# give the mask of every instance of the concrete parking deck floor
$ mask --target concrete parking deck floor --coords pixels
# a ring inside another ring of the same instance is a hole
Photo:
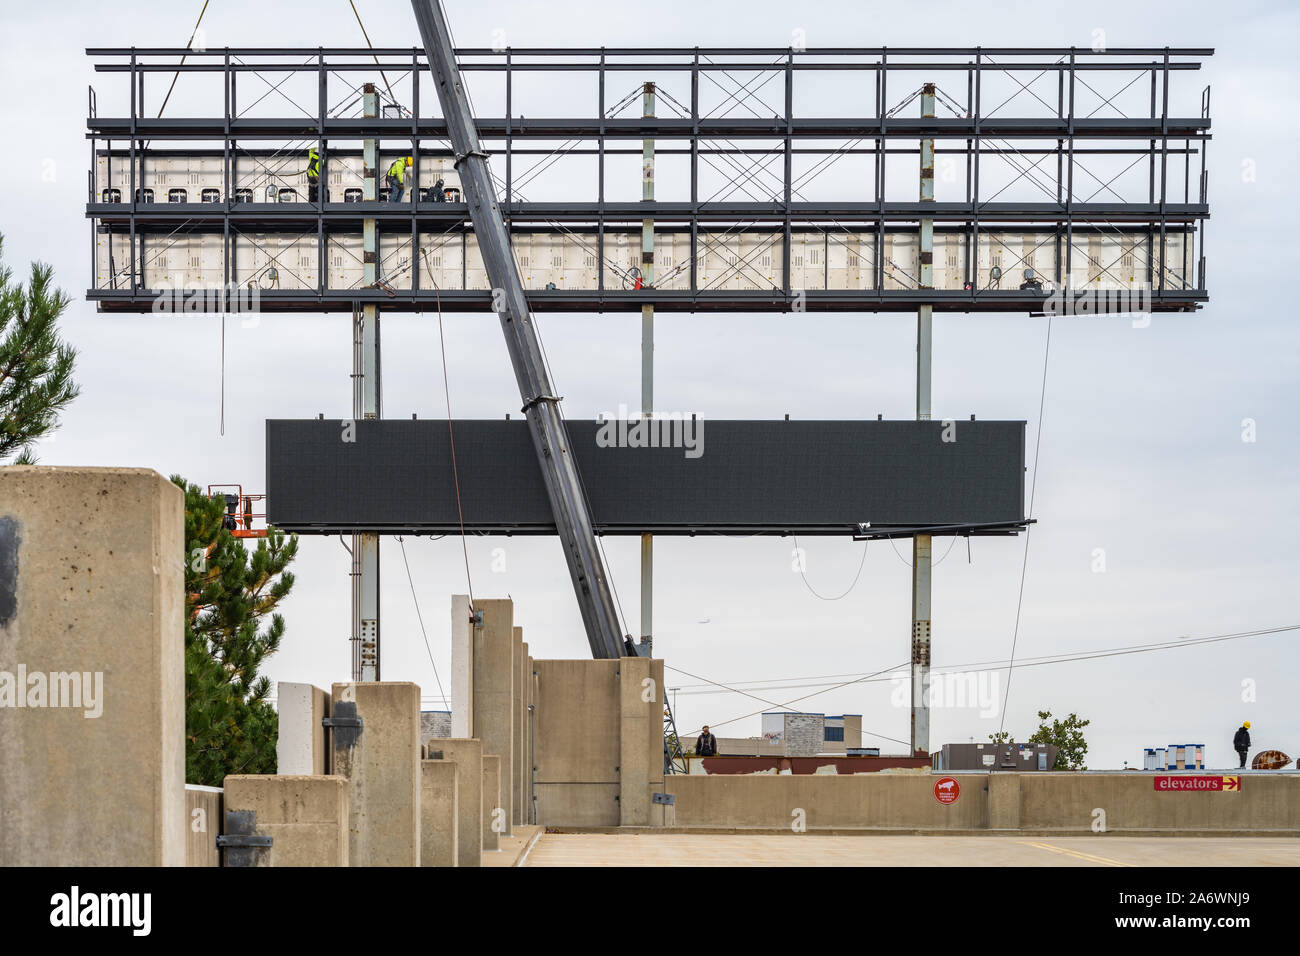
[[[1300,866],[1300,838],[1226,837],[1034,836],[912,836],[854,835],[546,833],[534,844],[523,865],[532,867],[551,866],[1132,866]]]

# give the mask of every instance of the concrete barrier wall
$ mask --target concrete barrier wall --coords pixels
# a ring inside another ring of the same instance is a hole
[[[1069,773],[1019,774],[1021,798],[1020,827],[1025,828],[1058,829],[1090,833],[1096,810],[1104,811],[1107,830],[1146,829],[1169,830],[1275,830],[1300,831],[1300,774],[1277,772],[1241,774],[1239,791],[1181,792],[1159,792],[1154,789],[1153,773],[1122,772],[1110,774],[1094,773],[1075,774]],[[1222,774],[1178,774],[1182,777],[1222,777]]]
[[[184,793],[183,492],[164,477],[148,469],[9,466],[0,469],[0,865],[185,866],[187,837]]]
[[[457,765],[457,838],[458,867],[480,867],[483,844],[483,757],[481,740],[449,738],[435,741],[429,751],[429,759],[451,761]]]
[[[647,658],[625,658],[618,660],[535,660],[536,681],[533,744],[536,748],[533,790],[537,801],[537,824],[545,826],[604,827],[649,825],[651,818],[650,793],[663,787],[663,661]]]
[[[538,825],[597,826],[616,826],[620,824],[619,795],[620,707],[619,660],[536,660],[537,696],[534,730],[536,752],[535,789]]]
[[[473,735],[482,741],[484,754],[499,756],[500,793],[491,806],[505,808],[506,814],[504,835],[511,832],[515,752],[514,743],[515,682],[516,666],[515,659],[516,630],[513,625],[513,602],[508,599],[479,599],[474,607],[482,613],[482,625],[471,629],[474,646],[473,665]]]
[[[952,805],[943,805],[934,797],[933,786],[939,778],[928,775],[875,773],[849,776],[825,775],[768,775],[734,776],[670,775],[663,781],[667,792],[674,795],[676,826],[790,828],[802,810],[807,829],[878,827],[956,829],[986,827],[987,801],[984,774],[961,779],[960,795]]]
[[[196,785],[185,785],[187,842],[186,847],[186,867],[217,867],[221,865],[220,853],[216,845],[216,837],[221,831],[223,808],[223,789]]]
[[[277,682],[278,737],[277,742],[277,772],[286,775],[323,775],[329,773],[328,736],[322,720],[330,715],[330,693],[306,683]]]
[[[338,776],[294,775],[238,775],[224,778],[226,813],[253,813],[255,820],[253,835],[272,837],[272,846],[247,853],[254,866],[348,866],[350,861],[348,824],[349,816],[348,780]],[[231,851],[226,850],[228,865]]]
[[[1106,832],[1165,830],[1170,832],[1260,830],[1300,833],[1300,773],[1242,774],[1238,791],[1162,792],[1155,790],[1152,773],[952,773],[961,788],[957,802],[944,806],[934,797],[934,786],[944,775],[875,773],[852,775],[673,775],[665,778],[664,789],[676,797],[672,825],[683,827],[789,828],[799,808],[809,829],[856,828],[1046,830],[1091,833],[1103,825]],[[667,822],[652,815],[652,824]]]
[[[453,761],[435,759],[422,761],[420,808],[421,818],[421,866],[429,867],[438,866],[458,866],[457,824],[458,820],[458,765]]]
[[[485,852],[500,850],[500,837],[504,834],[507,824],[508,810],[503,811],[501,795],[503,784],[501,773],[502,758],[498,755],[483,754],[482,827],[482,847]]]
[[[531,681],[526,673],[527,663],[527,644],[523,642],[523,628],[514,627],[512,741],[513,751],[511,812],[512,822],[517,825],[525,824],[524,809],[527,773],[527,754],[525,748],[528,703]]]
[[[353,866],[418,866],[421,846],[419,804],[420,776],[420,689],[417,684],[402,682],[363,682],[332,685],[332,719],[360,716],[363,724],[359,731],[336,727],[331,732],[331,766],[335,774],[348,778],[349,788],[350,839],[349,858]]]

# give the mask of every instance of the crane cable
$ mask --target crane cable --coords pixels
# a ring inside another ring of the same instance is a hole
[[[804,584],[808,591],[815,597],[821,600],[831,602],[841,600],[854,590],[858,583],[865,564],[868,542],[864,542],[862,555],[858,569],[852,582],[847,589],[836,597],[827,597],[821,594],[812,587],[807,578],[802,557],[802,549],[795,534],[793,539],[796,550],[796,559],[798,563],[798,569]]]
[[[467,543],[463,514],[456,456],[449,388],[449,379],[445,346],[445,339],[439,289],[436,283],[433,283],[437,305],[441,356],[443,373],[451,458],[461,540],[465,566],[471,614],[475,613],[475,602],[472,587],[472,578],[468,556]]]
[[[1007,703],[1015,661],[1015,654],[1022,609],[1024,588],[1028,564],[1031,524],[1025,526],[1025,544],[1022,562],[1022,572],[1020,578],[1011,652],[1007,667],[1007,680],[1001,712],[999,734],[1004,730]],[[1039,456],[1041,449],[1042,424],[1050,354],[1050,341],[1052,326],[1052,316],[1049,312],[1046,333],[1040,403],[1036,434],[1033,477],[1031,484],[1029,515],[1033,516],[1037,480],[1039,475]]]
[[[418,621],[421,629],[426,649],[439,691],[444,704],[448,699],[441,684],[439,673],[431,649],[420,609],[416,592],[402,536],[398,536],[399,543]]]
[[[379,63],[377,56],[373,51],[374,49],[355,4],[353,0],[349,0],[350,5],[369,48],[371,49],[373,58],[378,68],[392,103],[397,104],[398,102],[393,93],[385,72]]]
[[[200,25],[208,7],[210,0],[204,0],[202,8],[191,35],[186,45],[186,50],[190,50]],[[178,69],[174,74],[167,93],[157,115],[160,119],[178,79],[179,73]],[[179,65],[183,64],[188,56],[182,56]]]

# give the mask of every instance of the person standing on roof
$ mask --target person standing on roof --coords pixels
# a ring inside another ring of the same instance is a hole
[[[708,725],[704,725],[696,743],[696,755],[703,757],[717,756],[717,744],[716,737],[709,730]]]
[[[405,185],[404,180],[406,170],[413,166],[413,159],[410,155],[396,160],[388,168],[386,175],[386,182],[390,188],[389,203],[401,202],[403,198]]]
[[[1233,743],[1234,748],[1237,752],[1240,759],[1240,768],[1245,768],[1248,755],[1251,744],[1251,740],[1249,729],[1251,725],[1249,720],[1242,723],[1244,724],[1236,731]]]
[[[320,155],[315,147],[310,147],[308,155],[308,160],[306,172],[307,181],[309,186],[309,201],[314,204],[318,201],[321,164]]]

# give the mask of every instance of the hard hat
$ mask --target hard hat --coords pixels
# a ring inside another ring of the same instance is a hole
[[[1246,720],[1243,724],[1245,728],[1249,729],[1251,725],[1250,721]]]
[[[405,158],[405,166],[409,166],[413,165],[413,159],[410,155]]]

